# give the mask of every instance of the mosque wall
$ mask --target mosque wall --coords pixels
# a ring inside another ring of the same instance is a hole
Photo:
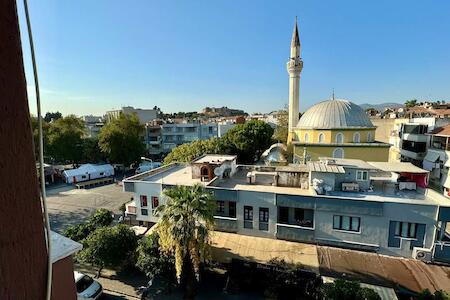
[[[328,146],[326,145],[322,146],[294,145],[294,159],[303,157],[304,147],[306,146],[307,156],[309,156],[311,161],[315,161],[319,160],[319,157],[333,157],[333,152],[336,148],[340,148],[344,150],[344,158],[353,159],[358,159],[366,161],[376,161],[387,162],[389,158],[389,147],[369,146],[359,146],[355,147],[343,146],[337,147],[333,145]]]
[[[355,133],[360,133],[360,142],[364,143],[370,141],[375,141],[375,129],[371,128],[363,129],[349,129],[327,130],[305,129],[299,129],[295,130],[295,141],[314,143],[319,143],[319,136],[322,132],[324,136],[324,143],[336,143],[338,134],[342,134],[343,139],[343,143],[353,143],[353,138]],[[305,137],[306,133],[308,136],[308,141],[305,141]]]

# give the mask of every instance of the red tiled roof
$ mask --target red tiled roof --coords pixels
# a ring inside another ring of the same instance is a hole
[[[436,128],[432,131],[431,130],[430,134],[433,135],[450,136],[450,124],[449,124],[442,127]]]

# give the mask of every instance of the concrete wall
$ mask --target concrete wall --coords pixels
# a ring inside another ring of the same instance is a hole
[[[162,185],[158,183],[144,182],[134,183],[134,197],[136,205],[136,220],[141,221],[153,222],[157,222],[159,218],[153,215],[152,204],[151,197],[154,196],[159,197],[159,205],[166,203],[161,195],[162,191]],[[145,208],[149,211],[147,216],[141,214],[141,209],[140,196],[145,194],[147,197],[148,207]]]
[[[375,133],[375,140],[380,142],[389,143],[389,138],[390,140],[391,133],[394,129],[395,119],[387,119],[371,118],[373,125],[377,127]]]

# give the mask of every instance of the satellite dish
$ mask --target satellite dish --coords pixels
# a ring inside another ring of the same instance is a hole
[[[214,174],[217,176],[222,176],[223,172],[222,166],[218,167],[214,169]]]

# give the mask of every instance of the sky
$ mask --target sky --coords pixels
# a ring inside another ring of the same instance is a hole
[[[421,100],[450,100],[450,1],[362,1],[358,0],[332,1],[295,0],[291,1],[214,0],[166,1],[135,0],[131,1],[105,0],[28,0],[34,36],[43,111],[59,111],[65,114],[88,115],[103,115],[106,111],[128,105],[141,108],[159,107],[165,112],[198,111],[207,106],[226,106],[252,112],[268,112],[285,107],[288,101],[288,76],[286,68],[295,15],[298,19],[304,65],[300,82],[300,112],[320,101],[330,98],[333,88],[337,98],[344,98],[359,104],[367,103],[400,102],[414,98]],[[25,66],[31,112],[35,113],[35,97],[30,54],[22,1],[18,1]]]

